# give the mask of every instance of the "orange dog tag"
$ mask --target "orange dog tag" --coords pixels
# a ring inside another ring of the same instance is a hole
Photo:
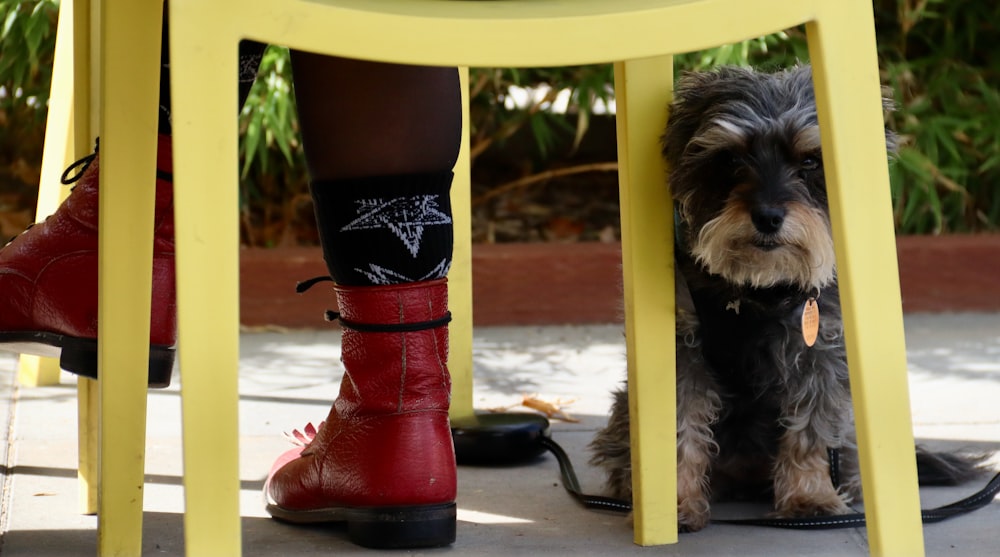
[[[819,323],[819,309],[815,299],[810,297],[804,305],[801,318],[801,328],[804,341],[806,345],[810,347],[814,345],[818,335]]]

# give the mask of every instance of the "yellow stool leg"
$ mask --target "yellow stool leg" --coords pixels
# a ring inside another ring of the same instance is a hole
[[[463,102],[463,130],[461,147],[454,171],[454,180],[451,192],[454,238],[453,258],[448,285],[449,307],[453,317],[449,330],[450,341],[448,367],[452,377],[452,392],[450,414],[452,419],[473,415],[473,377],[472,346],[473,340],[471,212],[470,147],[468,88],[468,68],[459,68]]]
[[[238,36],[223,25],[210,23],[219,17],[206,17],[201,11],[214,9],[211,3],[178,1],[170,5],[174,152],[176,257],[184,448],[185,494],[185,542],[187,555],[221,557],[240,554],[238,415],[239,298],[238,279],[239,267],[237,147],[237,94],[232,72],[218,69],[238,67]],[[204,307],[212,307],[214,313],[205,315]]]
[[[158,0],[104,1],[100,7],[99,59],[101,66],[100,95],[101,149],[99,227],[99,453],[98,550],[101,555],[140,555],[141,546],[146,400],[149,339],[156,133],[162,3]]]
[[[615,70],[623,262],[631,439],[635,542],[640,545],[677,543],[675,375],[676,359],[674,341],[675,321],[672,211],[658,144],[666,121],[666,107],[672,92],[672,56],[616,63]]]
[[[73,161],[75,156],[74,111],[74,6],[72,0],[63,0],[60,7],[46,127],[38,199],[35,216],[36,223],[53,213],[68,193],[68,188],[62,188],[59,179],[63,170]],[[38,386],[58,384],[60,371],[57,359],[40,357],[32,355],[21,355],[19,361],[19,382],[26,386]]]
[[[863,0],[825,2],[820,18],[806,29],[814,68],[827,183],[830,199],[851,384],[855,410],[869,541],[873,555],[922,556],[923,546],[907,380],[907,370],[882,115],[871,1]]]
[[[98,382],[84,377],[80,377],[77,384],[78,420],[78,475],[79,505],[80,513],[89,515],[98,513],[98,488],[99,484],[98,467],[99,433]]]

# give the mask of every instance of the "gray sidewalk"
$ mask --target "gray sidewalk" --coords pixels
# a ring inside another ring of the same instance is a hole
[[[620,516],[583,510],[562,489],[555,460],[549,455],[535,463],[506,468],[459,467],[459,539],[453,547],[418,553],[469,555],[752,555],[867,555],[864,530],[798,532],[751,527],[714,525],[699,533],[682,536],[679,545],[648,548],[633,546],[630,525]],[[241,353],[241,471],[244,556],[380,554],[350,545],[341,530],[293,527],[270,520],[263,511],[260,490],[273,458],[290,447],[281,433],[324,418],[342,375],[338,334],[330,332],[244,332]],[[95,517],[77,515],[76,448],[76,406],[74,377],[65,373],[61,386],[34,389],[18,388],[14,382],[16,359],[0,352],[0,410],[6,426],[0,557],[95,555]],[[475,396],[477,409],[516,405],[525,393],[566,402],[565,410],[580,423],[553,422],[553,438],[570,453],[586,492],[599,490],[601,474],[587,465],[587,443],[606,418],[611,391],[624,377],[624,345],[620,325],[573,327],[478,328],[475,332]],[[907,315],[906,323],[914,428],[918,439],[936,448],[976,447],[989,450],[1000,449],[1000,314]],[[183,555],[179,401],[176,387],[150,392],[145,500],[144,547],[145,555]],[[969,556],[996,555],[1000,546],[1000,504],[995,502],[983,510],[924,528],[927,555]],[[979,489],[986,480],[957,488],[924,488],[920,494],[925,508],[951,502]],[[732,504],[715,506],[716,515],[759,515],[767,509]]]

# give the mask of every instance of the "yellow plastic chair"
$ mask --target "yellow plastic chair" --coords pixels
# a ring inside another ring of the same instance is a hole
[[[672,53],[703,49],[806,24],[820,118],[856,414],[870,544],[873,555],[921,555],[923,548],[909,408],[901,311],[882,124],[872,8],[869,0],[514,0],[506,1],[388,0],[171,0],[175,205],[186,503],[186,546],[189,555],[236,555],[240,553],[237,404],[238,322],[238,273],[236,85],[233,74],[219,68],[236,68],[238,40],[247,38],[309,51],[370,60],[441,66],[552,66],[615,62],[635,510],[635,542],[646,545],[676,542],[675,377],[674,329],[672,216],[658,147],[672,85]],[[142,450],[145,380],[148,336],[153,190],[128,186],[148,180],[155,161],[156,85],[160,1],[100,0],[94,25],[99,66],[98,125],[102,139],[101,260],[100,478],[99,515],[99,550],[103,555],[140,553]],[[467,211],[457,210],[455,259],[451,273],[453,416],[471,413],[471,263]],[[454,207],[468,206],[468,145],[456,168]]]
[[[95,105],[91,105],[91,91],[97,92],[101,53],[97,51],[99,40],[99,25],[90,21],[98,18],[97,5],[91,6],[90,0],[62,0],[59,16],[38,199],[35,220],[40,221],[53,212],[69,193],[69,188],[62,186],[59,179],[64,169],[84,154],[91,152],[94,140],[102,126],[100,115],[104,100],[95,95]],[[116,474],[116,468],[133,472],[131,495],[138,491],[140,512],[145,422],[145,385],[141,395],[135,390],[123,396],[109,397],[105,416],[114,416],[106,429],[105,474]],[[80,513],[93,514],[98,512],[98,444],[100,416],[98,410],[99,382],[80,377],[78,381],[78,473],[80,489]],[[59,383],[59,359],[22,354],[19,360],[18,374],[20,383],[26,386],[45,386]],[[151,73],[147,67],[135,76],[155,85],[158,74],[155,64]],[[104,487],[112,489],[125,484],[109,481]],[[146,13],[136,15],[145,20]],[[141,521],[141,514],[133,518]]]

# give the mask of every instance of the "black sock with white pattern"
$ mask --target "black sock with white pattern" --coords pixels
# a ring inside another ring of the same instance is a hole
[[[434,173],[365,177],[312,182],[311,190],[324,257],[333,278],[338,284],[356,286],[397,284],[437,279],[446,276],[451,264],[453,243],[453,226],[449,193],[453,175],[451,171]]]

